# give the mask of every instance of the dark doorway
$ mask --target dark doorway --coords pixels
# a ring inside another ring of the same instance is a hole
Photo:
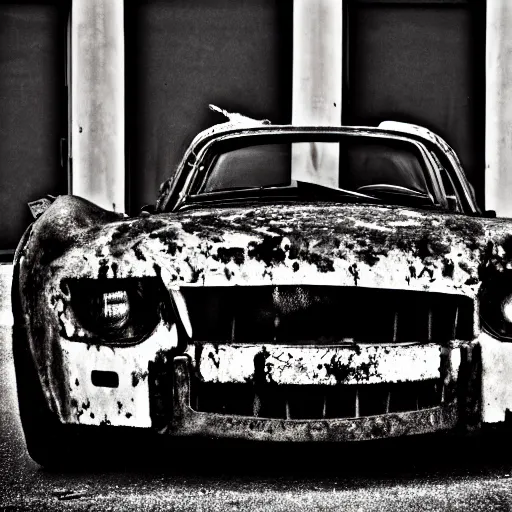
[[[65,138],[67,133],[66,44],[66,30],[69,13],[69,1],[34,1],[0,3],[0,203],[2,210],[0,217],[0,257],[5,260],[11,258],[20,237],[32,219],[27,203],[49,194],[55,195],[67,193],[67,158],[61,159],[61,138]]]
[[[347,0],[347,38],[348,48],[345,65],[344,124],[375,125],[386,119],[420,124],[438,133],[455,149],[476,192],[478,201],[483,207],[484,189],[485,141],[485,2],[476,0]]]
[[[221,115],[208,111],[208,104],[212,103],[228,110],[259,118],[268,118],[274,123],[289,123],[291,118],[292,40],[292,0],[139,0],[126,3],[127,161],[129,165],[128,205],[130,213],[136,213],[142,205],[155,202],[160,184],[173,173],[187,145],[199,131],[225,120]]]

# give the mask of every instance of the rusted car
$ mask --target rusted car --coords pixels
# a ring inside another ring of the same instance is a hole
[[[441,138],[418,126],[386,121],[378,127],[319,127],[279,126],[242,118],[210,128],[196,137],[170,180],[162,185],[156,204],[132,218],[102,209],[79,197],[59,196],[30,227],[17,248],[13,286],[14,348],[21,418],[30,455],[44,465],[56,457],[69,430],[79,427],[105,432],[124,427],[167,435],[287,442],[354,441],[478,428],[487,423],[502,423],[512,405],[512,303],[512,223],[480,211],[456,154]]]

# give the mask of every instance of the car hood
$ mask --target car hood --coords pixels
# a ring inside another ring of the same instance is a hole
[[[161,276],[166,286],[211,286],[308,284],[411,289],[475,295],[487,272],[504,271],[512,264],[512,224],[507,219],[488,219],[394,206],[326,203],[299,203],[213,208],[129,218],[103,210],[80,198],[61,195],[34,224],[30,238],[20,254],[24,260],[23,268],[30,269],[33,276],[54,278],[114,278]]]

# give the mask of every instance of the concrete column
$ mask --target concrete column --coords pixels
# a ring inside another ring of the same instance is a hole
[[[340,126],[341,120],[343,46],[342,40],[343,13],[341,0],[294,0],[293,43],[293,82],[292,105],[292,123],[300,125],[329,125]],[[292,179],[324,184],[338,187],[339,148],[326,144],[312,144],[307,146],[295,147],[292,156]]]
[[[486,57],[486,154],[485,194],[486,209],[492,209],[497,211],[498,216],[512,217],[512,2],[508,0],[487,0]]]
[[[123,0],[72,0],[71,31],[71,152],[72,160],[71,193],[88,199],[106,209],[125,212],[125,164],[124,73],[124,17]]]

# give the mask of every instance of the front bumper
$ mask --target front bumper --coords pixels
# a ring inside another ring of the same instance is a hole
[[[200,412],[191,409],[191,382],[189,358],[184,356],[174,358],[174,385],[173,418],[168,432],[178,436],[192,436],[196,435],[216,438],[239,439],[280,442],[306,442],[359,441],[400,436],[431,433],[455,428],[459,417],[456,399],[448,404],[423,410],[355,418],[339,419],[304,420],[271,419]]]
[[[107,347],[88,348],[84,343],[66,342],[65,356],[70,393],[70,414],[60,418],[63,423],[138,427],[178,436],[191,436],[268,441],[355,441],[431,433],[463,427],[472,429],[480,424],[482,416],[482,383],[481,344],[477,342],[453,342],[445,348],[435,344],[415,344],[399,346],[362,345],[351,347],[297,347],[219,344],[192,344],[184,355],[177,350],[174,330],[164,330],[156,330],[155,336],[140,345],[113,350]],[[282,406],[278,417],[256,412],[250,407],[248,412],[228,410],[221,412],[197,407],[197,391],[203,385],[219,386],[222,394],[227,386],[239,386],[275,400],[274,390],[294,388],[300,400],[307,389],[334,391],[339,395],[353,389],[370,390],[380,386],[411,387],[430,383],[435,380],[442,392],[437,402],[405,410],[389,408],[385,413],[365,413],[361,401],[361,414],[301,416],[284,415]],[[99,370],[115,371],[119,377],[119,386],[115,388],[93,385],[91,375]],[[147,362],[150,352],[159,353],[158,360]]]

